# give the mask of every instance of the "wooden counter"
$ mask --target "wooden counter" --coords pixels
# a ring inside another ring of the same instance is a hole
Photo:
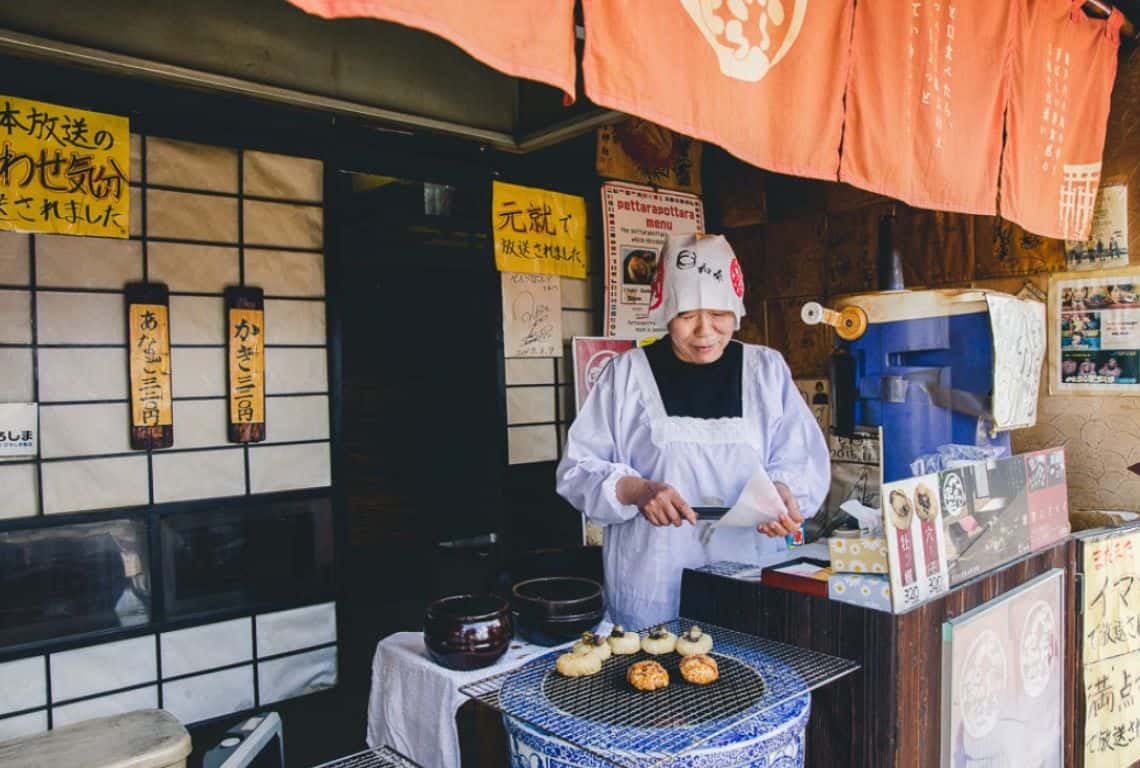
[[[857,661],[862,670],[813,693],[813,708],[807,734],[807,767],[910,768],[940,765],[941,723],[942,623],[982,604],[1053,568],[1065,568],[1064,688],[1065,766],[1074,763],[1074,697],[1078,671],[1075,573],[1077,546],[1071,539],[956,587],[952,592],[902,615],[891,614],[742,580],[686,569],[682,585],[681,615]]]

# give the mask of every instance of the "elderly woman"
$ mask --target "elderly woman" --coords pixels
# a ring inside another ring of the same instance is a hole
[[[652,345],[619,355],[603,372],[570,430],[566,451],[557,471],[557,491],[596,524],[607,526],[604,551],[606,595],[611,620],[629,627],[646,627],[678,616],[682,570],[721,560],[751,562],[785,548],[784,538],[820,507],[830,483],[829,453],[823,436],[779,352],[731,340],[744,314],[742,273],[731,248],[722,236],[670,237],[661,254],[652,294],[649,316],[669,334]],[[778,521],[752,528],[723,528],[702,542],[692,506],[732,506],[752,475],[763,466],[788,509]]]

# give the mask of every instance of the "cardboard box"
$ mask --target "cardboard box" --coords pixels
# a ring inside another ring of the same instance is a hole
[[[828,580],[828,599],[849,603],[874,610],[891,613],[891,595],[889,578],[885,575],[871,574],[833,573]]]
[[[833,537],[827,540],[832,571],[838,572],[881,574],[888,574],[887,546],[884,538],[880,536],[860,536],[856,538]]]

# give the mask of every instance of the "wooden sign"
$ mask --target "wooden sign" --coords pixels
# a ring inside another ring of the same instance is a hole
[[[168,288],[163,283],[128,283],[125,288],[127,306],[129,369],[131,408],[131,448],[137,450],[169,448],[173,443],[172,372],[171,362]]]
[[[229,420],[228,441],[241,443],[260,442],[266,440],[265,403],[265,346],[264,297],[262,288],[244,287],[226,287],[225,294],[227,321],[227,335]]]

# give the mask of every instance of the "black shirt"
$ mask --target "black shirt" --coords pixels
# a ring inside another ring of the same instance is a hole
[[[693,364],[678,359],[668,335],[644,348],[667,415],[710,419],[742,416],[742,393],[741,388],[743,357],[743,346],[738,342],[730,341],[721,357],[717,361],[706,364]]]

